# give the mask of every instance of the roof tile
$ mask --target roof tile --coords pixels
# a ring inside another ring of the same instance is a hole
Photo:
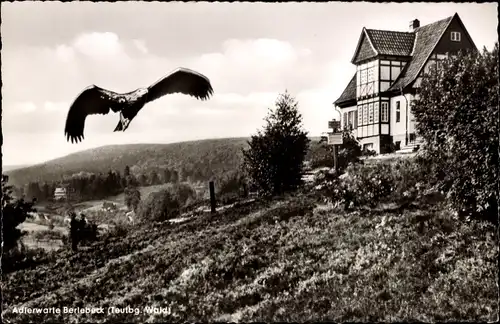
[[[420,27],[415,30],[415,46],[412,59],[403,70],[398,78],[389,89],[389,91],[393,90],[397,90],[408,85],[415,80],[421,70],[446,29],[454,16],[452,16],[442,20]]]
[[[367,32],[371,40],[373,45],[377,51],[379,55],[388,55],[407,56],[411,55],[415,38],[415,34],[411,32],[403,32],[382,30],[366,29]]]
[[[344,90],[341,95],[334,103],[335,104],[341,104],[348,101],[357,99],[356,98],[356,87],[357,83],[356,76],[356,72]]]

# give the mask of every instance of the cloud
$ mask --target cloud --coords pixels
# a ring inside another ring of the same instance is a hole
[[[48,101],[43,104],[43,106],[45,111],[50,112],[67,112],[70,106],[70,104],[66,102],[54,102]]]
[[[93,32],[91,33],[85,33],[78,36],[73,43],[73,47],[81,53],[97,60],[106,60],[115,59],[117,55],[123,55],[123,47],[118,36],[114,33],[110,32]]]
[[[16,108],[16,112],[21,113],[29,113],[34,112],[37,108],[37,106],[32,102],[21,102],[23,103],[19,103]]]
[[[306,87],[313,87],[319,73],[314,68],[314,56],[311,50],[307,48],[297,47],[288,42],[276,39],[261,38],[257,39],[229,39],[223,42],[219,52],[205,53],[191,60],[189,64],[209,78],[213,84],[215,92],[231,92],[245,94],[250,92],[283,91],[287,89],[294,91]]]

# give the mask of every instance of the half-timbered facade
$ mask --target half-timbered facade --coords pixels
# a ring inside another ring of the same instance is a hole
[[[341,110],[343,128],[350,124],[355,135],[364,149],[370,149],[380,153],[386,153],[392,143],[398,149],[410,147],[419,141],[415,129],[415,120],[411,112],[411,106],[423,76],[434,64],[439,64],[439,60],[462,50],[477,50],[460,17],[456,14],[445,19],[421,27],[417,19],[410,22],[410,31],[406,32],[369,29],[363,28],[351,62],[356,66],[356,72],[341,95],[333,104]]]

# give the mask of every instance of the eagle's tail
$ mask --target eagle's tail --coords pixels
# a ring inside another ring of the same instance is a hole
[[[121,131],[123,130],[123,125],[121,120],[120,119],[115,129],[114,128],[114,132]]]

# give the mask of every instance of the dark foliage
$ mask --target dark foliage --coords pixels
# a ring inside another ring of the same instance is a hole
[[[450,57],[444,61],[441,68],[436,67],[428,73],[419,90],[419,99],[415,103],[413,109],[417,122],[418,132],[424,140],[423,153],[433,166],[431,176],[435,179],[441,190],[447,193],[448,201],[463,215],[474,215],[487,218],[496,222],[498,218],[499,132],[499,101],[498,42],[492,52],[461,52],[455,57]]]
[[[190,186],[186,184],[179,184],[170,188],[152,193],[139,205],[138,212],[138,217],[141,219],[151,221],[163,221],[169,219],[178,217],[185,206],[195,201],[196,199],[196,191]]]
[[[252,182],[258,189],[261,194],[274,196],[297,189],[302,183],[303,165],[310,141],[306,132],[302,130],[302,117],[298,110],[298,104],[289,93],[285,92],[279,96],[275,103],[276,109],[270,112],[265,119],[266,124],[263,130],[252,136],[249,142],[249,149],[243,151],[244,159],[244,167]]]
[[[7,254],[16,247],[19,240],[22,237],[23,233],[17,226],[25,221],[30,216],[28,213],[37,211],[33,207],[36,200],[35,199],[31,202],[27,202],[22,199],[14,199],[12,196],[13,191],[11,185],[8,185],[8,176],[2,174],[2,218],[1,225],[2,235],[3,253]]]
[[[124,192],[125,200],[125,204],[129,210],[134,210],[132,211],[137,212],[137,209],[141,201],[141,195],[139,190],[135,187],[127,187]]]

